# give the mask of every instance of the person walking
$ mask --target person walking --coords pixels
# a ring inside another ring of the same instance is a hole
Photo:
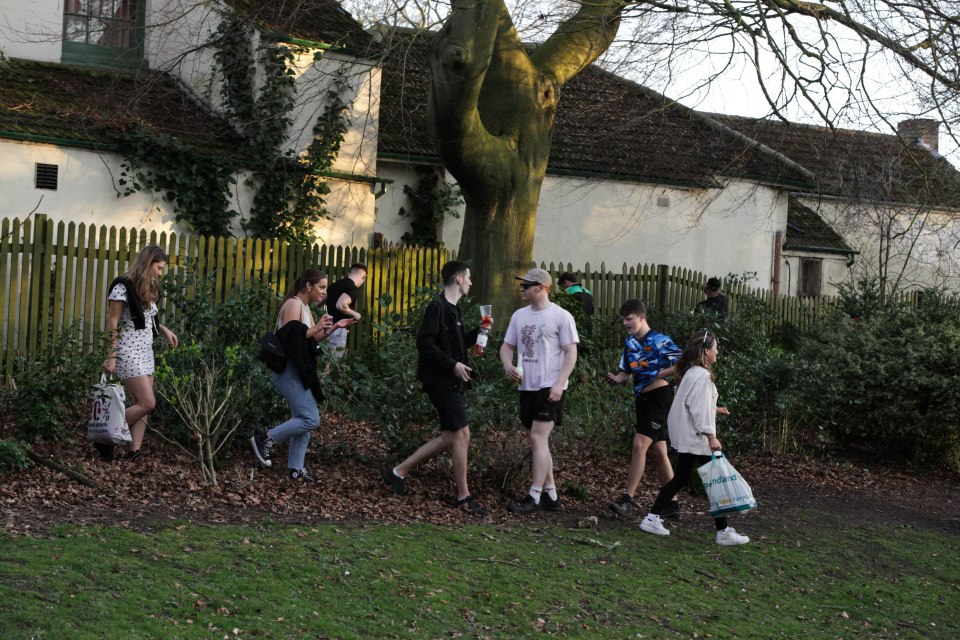
[[[358,262],[351,265],[347,277],[335,281],[329,288],[329,292],[326,299],[327,313],[332,317],[334,324],[350,318],[354,322],[361,321],[362,315],[355,310],[360,298],[360,289],[367,278],[367,268],[366,264]],[[345,325],[335,329],[328,339],[328,345],[334,358],[341,359],[345,353],[349,332]]]
[[[160,296],[158,282],[167,267],[167,255],[157,245],[148,245],[141,250],[128,271],[114,279],[109,288],[106,328],[111,347],[109,357],[103,362],[103,369],[109,375],[117,374],[133,402],[126,410],[125,415],[132,439],[125,457],[129,462],[139,458],[146,429],[147,417],[155,409],[154,380],[155,364],[153,346],[154,337],[162,335],[174,349],[178,346],[178,338],[174,333],[158,321],[158,309],[156,304]],[[113,445],[96,443],[97,451],[104,460],[113,460],[114,454]]]
[[[620,311],[624,328],[628,331],[617,374],[607,373],[607,380],[617,384],[632,380],[635,397],[636,432],[633,439],[630,464],[625,492],[608,507],[623,517],[629,515],[635,494],[643,477],[648,451],[652,451],[661,487],[674,477],[667,450],[667,418],[673,399],[673,393],[667,378],[675,372],[673,366],[681,352],[670,337],[653,330],[648,324],[645,305],[638,299],[629,299],[622,304]],[[663,517],[680,518],[680,506],[675,502],[663,513]]]
[[[425,443],[396,467],[381,470],[382,480],[399,495],[406,495],[404,480],[419,464],[447,451],[451,453],[457,497],[455,506],[480,517],[487,512],[471,496],[467,479],[470,432],[464,392],[470,388],[472,370],[468,365],[468,346],[476,343],[478,328],[465,333],[460,309],[456,303],[469,292],[472,284],[469,267],[462,261],[449,261],[440,269],[444,291],[428,305],[418,331],[416,343],[418,354],[417,378],[423,385],[424,391],[437,411],[440,423],[441,434]],[[492,319],[486,318],[481,325],[488,330],[492,325]]]
[[[676,474],[660,491],[649,513],[640,523],[640,530],[661,536],[668,536],[671,532],[663,525],[662,515],[678,492],[687,485],[695,469],[710,461],[711,453],[723,450],[717,437],[716,415],[729,415],[728,409],[717,406],[718,393],[715,385],[716,375],[713,368],[719,354],[716,334],[705,329],[693,334],[683,351],[676,366],[676,374],[680,381],[668,418],[670,441],[678,453]],[[733,546],[749,543],[749,538],[728,525],[726,517],[715,517],[716,543],[722,546]]]
[[[290,479],[317,482],[305,468],[305,458],[311,434],[319,425],[320,418],[318,404],[323,398],[316,370],[316,357],[319,343],[329,338],[337,329],[349,326],[354,320],[348,317],[335,322],[326,314],[317,323],[310,308],[311,304],[319,305],[326,299],[328,275],[316,269],[308,269],[301,274],[292,285],[279,311],[276,325],[277,335],[284,347],[286,365],[282,373],[271,372],[272,381],[288,403],[292,415],[290,419],[267,431],[257,431],[249,440],[258,462],[265,467],[272,467],[272,449],[278,443],[288,442],[287,468]]]
[[[554,427],[563,425],[563,395],[576,362],[579,338],[572,314],[548,300],[552,280],[550,274],[542,269],[535,268],[518,277],[521,297],[529,305],[516,311],[511,317],[500,352],[501,363],[508,378],[519,384],[519,398],[520,418],[524,427],[529,430],[533,461],[531,486],[527,495],[519,501],[508,504],[508,510],[514,513],[531,513],[541,509],[556,510],[559,503],[549,442],[550,435]],[[513,364],[515,351],[519,348],[519,368]]]

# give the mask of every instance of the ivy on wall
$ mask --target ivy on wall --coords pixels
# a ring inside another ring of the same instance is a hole
[[[439,244],[438,231],[440,225],[446,216],[459,218],[459,205],[463,203],[459,189],[445,181],[443,169],[431,166],[418,166],[416,170],[417,178],[416,186],[404,185],[403,192],[410,198],[411,204],[410,208],[400,207],[398,214],[402,217],[409,216],[411,220],[411,230],[403,234],[401,238],[403,242],[424,246],[434,246]]]
[[[307,49],[284,44],[262,34],[255,49],[253,28],[237,15],[225,14],[214,36],[214,58],[222,78],[223,113],[242,137],[242,156],[256,160],[246,184],[255,190],[248,220],[240,221],[246,233],[259,237],[276,237],[295,242],[313,242],[315,222],[329,215],[324,207],[329,188],[320,173],[329,171],[340,149],[348,125],[344,114],[349,106],[341,97],[348,88],[343,68],[337,70],[327,94],[327,105],[313,129],[313,141],[301,155],[282,149],[288,137],[296,95],[295,78],[291,63]],[[141,129],[132,132],[120,143],[124,161],[120,182],[124,195],[150,188],[174,204],[176,220],[184,222],[192,229],[203,234],[226,235],[235,212],[230,205],[230,195],[236,183],[237,163],[229,160],[205,157],[168,136]],[[255,73],[261,72],[259,85]]]

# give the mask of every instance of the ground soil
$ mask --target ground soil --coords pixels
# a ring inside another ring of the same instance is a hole
[[[560,511],[516,517],[505,509],[509,497],[492,473],[474,472],[472,492],[489,513],[480,518],[453,509],[453,489],[447,460],[429,463],[408,478],[408,497],[395,496],[381,483],[378,470],[388,462],[382,440],[372,426],[339,416],[328,416],[311,443],[307,466],[321,481],[317,484],[289,481],[284,472],[285,449],[277,452],[274,469],[261,469],[247,449],[237,445],[219,474],[216,486],[204,480],[198,464],[173,445],[163,444],[149,434],[141,458],[133,462],[100,460],[89,443],[80,438],[74,443],[35,446],[36,452],[90,477],[99,487],[87,487],[65,474],[42,465],[0,476],[0,522],[6,532],[42,536],[59,524],[110,525],[149,530],[178,520],[206,525],[259,523],[265,521],[308,524],[341,521],[365,523],[403,523],[419,521],[448,526],[476,522],[509,527],[521,522],[602,528],[634,527],[638,518],[613,515],[606,505],[621,493],[628,463],[627,456],[555,452],[556,475],[562,486],[566,481],[586,498],[562,495]],[[753,488],[760,508],[737,518],[736,526],[756,538],[775,534],[801,521],[806,525],[827,522],[832,526],[905,525],[960,535],[960,476],[943,470],[919,475],[907,469],[859,462],[817,460],[801,456],[758,453],[737,457],[734,463]],[[679,498],[684,511],[683,526],[710,528],[705,499],[684,493]],[[656,482],[650,473],[637,496],[638,514],[653,502]]]

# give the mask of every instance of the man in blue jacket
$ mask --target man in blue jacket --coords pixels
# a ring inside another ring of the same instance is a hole
[[[468,349],[476,340],[478,330],[464,331],[461,312],[457,304],[460,298],[468,294],[471,284],[469,268],[461,261],[450,261],[440,269],[444,287],[443,293],[428,306],[417,335],[418,364],[417,377],[439,415],[441,434],[424,444],[398,466],[381,470],[382,481],[400,495],[406,495],[405,476],[421,463],[447,451],[451,451],[457,494],[456,507],[479,516],[487,512],[476,503],[470,494],[467,481],[467,459],[470,437],[465,401],[465,391],[469,388],[472,369],[467,365]]]

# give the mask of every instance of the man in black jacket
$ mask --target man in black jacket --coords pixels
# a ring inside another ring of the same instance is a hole
[[[456,507],[476,515],[485,515],[485,510],[476,503],[470,494],[467,481],[467,457],[470,436],[465,401],[465,390],[469,388],[472,370],[467,364],[468,346],[476,341],[478,329],[465,333],[460,309],[457,305],[458,300],[468,293],[471,286],[470,271],[464,262],[452,261],[444,265],[441,272],[444,288],[443,293],[427,307],[417,335],[418,364],[417,377],[438,413],[441,427],[441,434],[423,445],[399,465],[392,469],[386,468],[381,471],[382,481],[400,495],[405,495],[404,479],[417,465],[446,451],[451,451],[457,494]]]

